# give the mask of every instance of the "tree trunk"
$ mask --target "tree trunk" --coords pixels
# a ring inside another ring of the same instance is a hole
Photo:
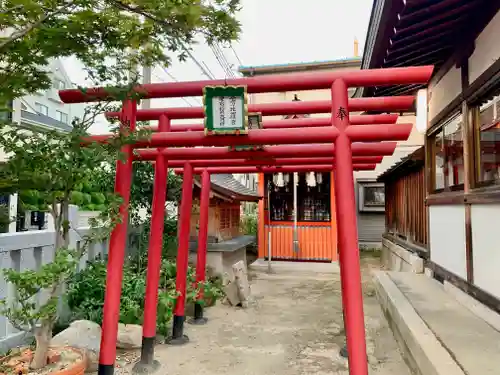
[[[60,248],[64,247],[69,248],[69,229],[70,225],[69,218],[69,197],[67,197],[60,203],[58,208],[54,202],[52,213],[55,225],[55,233],[56,237],[55,242],[55,251],[57,252]]]
[[[31,363],[31,369],[39,369],[45,367],[47,364],[47,356],[50,343],[52,336],[52,328],[50,322],[42,322],[42,325],[35,330],[36,347],[33,359]]]
[[[61,203],[62,228],[63,246],[67,248],[69,247],[69,231],[70,227],[69,214],[69,196],[68,196],[64,198],[64,199]]]

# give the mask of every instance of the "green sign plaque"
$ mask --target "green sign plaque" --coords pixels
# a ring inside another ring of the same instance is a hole
[[[205,114],[205,123],[204,121],[205,134],[247,134],[248,130],[248,110],[247,91],[246,86],[209,86],[204,88],[203,99]]]

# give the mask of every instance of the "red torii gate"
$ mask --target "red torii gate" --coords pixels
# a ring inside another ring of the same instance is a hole
[[[252,104],[248,106],[249,113],[260,113],[264,116],[295,115],[319,113],[331,113],[332,100],[324,100],[322,101],[304,101]],[[393,97],[357,98],[349,99],[348,104],[345,109],[351,112],[381,110],[389,112],[409,109],[413,103],[415,98],[412,96],[399,96]],[[185,119],[204,118],[204,112],[203,107],[181,107],[177,108],[162,108],[142,109],[137,112],[137,121],[158,120],[161,115],[165,115],[169,120],[180,119]],[[111,118],[120,116],[120,112],[108,112],[106,115]],[[365,115],[361,115],[362,123],[371,119]],[[387,118],[383,115],[381,118],[390,120],[387,122],[391,124],[394,114]],[[293,121],[298,121],[298,119],[291,119],[287,120],[278,120],[283,123]],[[354,118],[360,122],[358,115]]]
[[[269,120],[263,121],[262,126],[265,129],[272,129],[311,127],[331,126],[332,122],[331,117],[326,117],[322,118],[306,118],[275,120]],[[384,124],[395,123],[398,117],[398,114],[383,114],[379,115],[350,115],[350,125]],[[203,131],[204,127],[203,124],[177,124],[171,126],[171,132],[188,131]],[[119,117],[119,112],[109,112],[105,116],[109,118]],[[158,131],[158,126],[144,126],[143,128],[153,131]],[[139,113],[138,116],[142,116]]]
[[[317,102],[315,111],[304,105],[306,113],[325,112],[325,105],[331,113],[332,129],[310,129],[298,137],[292,129],[273,129],[251,130],[248,135],[234,136],[206,136],[201,132],[167,133],[170,129],[170,118],[197,118],[202,116],[197,108],[163,110],[152,119],[160,119],[159,132],[152,135],[151,140],[138,142],[134,147],[162,147],[155,155],[155,176],[152,225],[148,261],[148,278],[143,333],[144,338],[153,339],[152,343],[143,342],[144,357],[152,364],[155,331],[157,291],[161,252],[161,235],[163,223],[155,213],[163,210],[165,199],[167,156],[170,152],[179,160],[185,160],[183,171],[184,176],[179,235],[178,269],[187,267],[187,250],[189,231],[189,218],[191,207],[193,168],[189,159],[206,159],[210,153],[224,155],[221,159],[232,159],[254,155],[275,156],[265,147],[263,151],[247,152],[233,151],[225,154],[220,150],[191,148],[185,149],[163,149],[168,146],[188,146],[247,145],[309,143],[335,143],[335,149],[330,145],[323,145],[323,156],[334,157],[336,210],[338,230],[339,263],[341,267],[342,299],[345,310],[345,325],[351,375],[368,375],[366,351],[355,203],[353,172],[353,151],[357,142],[376,142],[406,139],[411,131],[411,124],[400,125],[388,124],[349,127],[348,111],[353,109],[353,99],[348,103],[347,89],[351,87],[427,83],[432,73],[433,66],[397,68],[326,73],[311,73],[226,80],[150,84],[139,86],[135,89],[146,98],[201,96],[204,86],[246,85],[248,93],[301,90],[310,90],[331,88],[333,101]],[[123,220],[113,231],[110,242],[99,368],[99,375],[113,374],[116,351],[116,339],[120,300],[130,187],[132,174],[133,145],[126,145],[122,150],[127,157],[124,162],[117,161],[115,191],[125,199],[120,211]],[[110,97],[103,87],[84,90],[64,90],[59,93],[64,103],[75,103],[101,100]],[[123,131],[135,128],[137,116],[137,102],[125,99],[120,117]],[[208,211],[208,201],[205,196],[209,187],[209,173],[207,169],[202,174],[203,186],[207,186],[202,192],[203,203]],[[175,319],[184,321],[183,300],[182,295],[175,311],[174,330],[178,324]],[[265,108],[253,108],[249,110],[266,114],[280,114]],[[177,277],[178,290],[185,291],[185,273],[184,279]],[[318,156],[311,147],[308,153],[304,148],[302,157]],[[383,101],[370,109],[385,111]],[[104,141],[110,136],[95,136],[93,140]],[[290,108],[286,114],[296,114],[299,108]],[[199,263],[203,261],[203,251],[198,251]],[[274,106],[282,108],[292,103],[280,103]],[[372,151],[364,155],[371,156],[381,155]],[[331,154],[325,155],[325,146],[330,148]],[[298,155],[286,154],[283,149],[283,154],[293,157]]]

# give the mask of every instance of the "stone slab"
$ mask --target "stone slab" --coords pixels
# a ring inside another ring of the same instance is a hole
[[[500,332],[500,315],[486,306],[481,303],[452,284],[447,281],[444,281],[444,289],[450,294],[459,302],[469,309],[469,310],[482,319],[495,329]]]
[[[255,243],[256,243],[256,236],[250,235],[242,235],[232,239],[216,243],[207,243],[207,252],[233,252],[246,247]],[[189,245],[190,252],[197,252],[197,241],[192,241]]]
[[[386,316],[406,360],[414,374],[423,375],[465,375],[446,349],[438,340],[417,313],[411,304],[389,276],[389,273],[384,271],[378,271],[374,273],[376,293],[383,311]],[[415,276],[414,274],[408,273],[408,275]]]
[[[482,375],[495,375],[499,374],[500,340],[500,333],[461,303],[452,295],[447,293],[443,285],[438,282],[423,275],[401,272],[388,272],[383,276],[378,276],[381,294],[397,296],[399,303],[392,303],[393,315],[401,315],[401,311],[407,310],[413,318],[403,318],[399,325],[411,328],[412,320],[414,325],[419,325],[420,329],[411,329],[404,338],[405,343],[412,342],[418,345],[420,351],[426,358],[416,361],[418,365],[422,363],[432,364],[436,374],[449,375],[453,374]],[[433,373],[428,370],[420,372],[425,375]],[[442,366],[451,367],[446,369]],[[454,364],[450,363],[450,358]]]
[[[337,262],[325,263],[301,262],[272,261],[271,261],[271,267],[274,273],[285,274],[289,273],[312,274],[318,275],[319,274],[337,274],[340,272],[339,266]],[[257,260],[250,265],[250,270],[261,271],[267,271],[268,267],[268,261],[262,258]]]
[[[401,271],[419,273],[424,272],[424,264],[423,259],[416,254],[402,247],[386,238],[382,238],[383,247],[382,248],[382,259],[386,268],[393,271]]]

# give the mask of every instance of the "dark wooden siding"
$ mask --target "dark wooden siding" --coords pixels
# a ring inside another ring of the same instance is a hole
[[[424,166],[410,171],[403,175],[393,176],[396,178],[386,178],[385,183],[386,209],[386,231],[411,243],[424,246],[428,245],[427,220],[427,212],[425,202],[425,187]]]

